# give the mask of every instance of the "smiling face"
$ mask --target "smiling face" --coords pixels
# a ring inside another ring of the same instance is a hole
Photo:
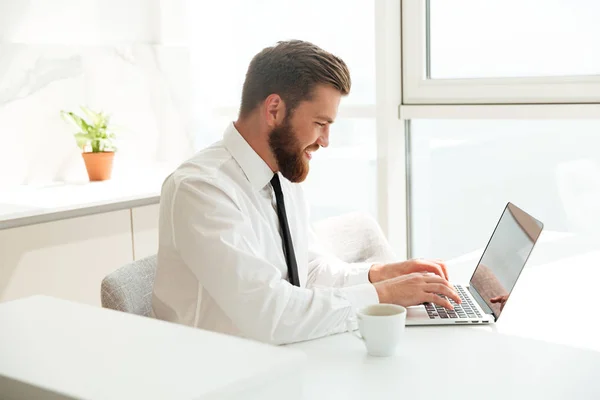
[[[282,123],[273,128],[269,135],[269,146],[277,162],[279,170],[283,176],[292,182],[301,182],[305,180],[309,171],[309,162],[312,157],[312,153],[322,147],[327,147],[329,142],[329,128],[335,119],[342,94],[336,89],[327,85],[317,85],[314,89],[310,100],[300,102],[291,113],[287,113]]]

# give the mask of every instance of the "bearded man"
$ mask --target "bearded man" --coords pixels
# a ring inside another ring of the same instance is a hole
[[[199,152],[175,170],[164,182],[160,199],[158,264],[152,299],[152,314],[159,319],[275,344],[299,342],[345,331],[355,321],[355,310],[371,304],[390,303],[407,306],[430,302],[452,309],[450,302],[439,294],[461,301],[447,280],[446,264],[438,260],[411,260],[387,264],[349,264],[321,251],[309,223],[308,208],[300,183],[307,177],[312,153],[328,146],[330,125],[334,123],[341,98],[350,92],[351,82],[349,71],[343,60],[311,43],[294,40],[278,43],[261,51],[251,60],[244,82],[238,119],[226,128],[222,140]]]

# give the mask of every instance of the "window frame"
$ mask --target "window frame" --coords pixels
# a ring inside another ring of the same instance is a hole
[[[433,79],[429,79],[427,23],[429,0],[401,0],[401,18],[400,23],[402,47],[400,76],[402,81],[402,100],[398,104],[398,118],[404,125],[401,134],[405,141],[403,159],[406,163],[404,181],[406,185],[405,195],[406,215],[402,218],[389,217],[391,225],[402,222],[406,225],[406,257],[411,258],[412,238],[411,217],[412,211],[411,200],[412,196],[411,183],[411,152],[410,148],[411,128],[411,120],[422,119],[600,119],[600,76],[531,77],[515,78]]]
[[[427,55],[429,50],[428,43],[427,9],[429,5],[429,0],[402,0],[403,65],[402,71],[404,104],[410,105],[423,104],[560,104],[564,103],[577,104],[600,103],[600,75],[596,76],[585,75],[577,76],[551,77],[494,78],[452,79],[430,79],[428,75]]]

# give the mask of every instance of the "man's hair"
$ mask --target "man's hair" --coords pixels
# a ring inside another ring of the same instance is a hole
[[[243,87],[240,111],[240,117],[246,117],[263,101],[271,94],[278,94],[286,104],[286,116],[288,118],[301,101],[310,101],[315,87],[322,84],[331,86],[339,91],[342,95],[346,95],[350,92],[351,84],[350,74],[347,66],[343,60],[311,43],[299,40],[279,41],[275,46],[265,48],[252,59],[248,69]]]

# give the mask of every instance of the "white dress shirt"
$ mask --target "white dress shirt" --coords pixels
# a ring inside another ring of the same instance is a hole
[[[298,266],[300,288],[287,282],[287,271],[274,194],[270,181],[274,173],[245,140],[231,123],[224,134],[223,140],[201,151],[184,163],[165,180],[162,189],[160,205],[158,265],[152,301],[154,316],[161,319],[214,331],[246,337],[274,344],[293,343],[344,331],[354,322],[356,309],[379,301],[375,288],[368,280],[369,264],[348,264],[319,249],[309,224],[308,209],[301,187],[280,176],[290,230]]]

